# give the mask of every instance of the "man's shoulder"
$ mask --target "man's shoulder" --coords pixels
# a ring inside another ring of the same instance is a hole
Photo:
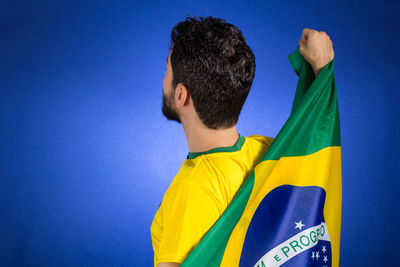
[[[193,159],[186,159],[182,164],[178,172],[171,183],[171,185],[184,182],[187,183],[193,182],[204,183],[206,178],[217,177],[221,177],[223,176],[221,172],[229,171],[230,172],[240,171],[241,166],[237,164],[243,161],[249,161],[253,160],[250,155],[263,154],[269,147],[274,139],[271,137],[260,135],[252,135],[245,137],[244,147],[238,151],[230,152],[220,152],[201,155]]]
[[[194,182],[203,183],[206,177],[210,178],[211,176],[222,178],[224,173],[228,172],[232,175],[232,172],[240,172],[243,164],[248,164],[244,162],[255,160],[256,155],[265,153],[275,138],[261,135],[252,135],[245,138],[244,146],[240,150],[231,152],[220,152],[201,155],[193,159],[188,159],[183,162],[173,182],[174,183],[191,180]]]

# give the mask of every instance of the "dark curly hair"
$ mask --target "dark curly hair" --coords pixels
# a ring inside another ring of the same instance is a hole
[[[180,22],[173,27],[169,47],[171,53],[170,58],[173,73],[172,82],[172,88],[176,88],[178,83],[182,83],[188,90],[192,97],[196,112],[201,120],[210,129],[229,128],[236,124],[243,105],[248,95],[255,73],[255,57],[242,34],[240,29],[221,18],[191,16],[187,16],[185,21]]]

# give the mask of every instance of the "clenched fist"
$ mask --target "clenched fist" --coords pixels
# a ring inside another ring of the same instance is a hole
[[[320,32],[312,29],[304,28],[302,34],[301,38],[299,42],[299,50],[307,62],[311,65],[316,77],[324,66],[328,64],[334,57],[334,52],[331,39],[325,32],[321,31]]]

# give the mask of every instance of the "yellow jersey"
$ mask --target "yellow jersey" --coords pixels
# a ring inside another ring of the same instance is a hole
[[[182,263],[203,237],[223,213],[230,203],[244,181],[251,173],[255,165],[260,161],[272,142],[274,138],[257,135],[245,137],[239,134],[238,140],[234,146],[228,147],[219,147],[203,152],[189,153],[177,174],[171,182],[155,215],[151,227],[151,235],[154,254],[154,266],[161,262],[175,262]]]

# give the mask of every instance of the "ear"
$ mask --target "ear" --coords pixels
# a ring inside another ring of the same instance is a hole
[[[187,88],[181,83],[179,83],[176,88],[174,97],[175,99],[176,107],[179,108],[180,108],[189,104],[191,97],[189,92]]]

